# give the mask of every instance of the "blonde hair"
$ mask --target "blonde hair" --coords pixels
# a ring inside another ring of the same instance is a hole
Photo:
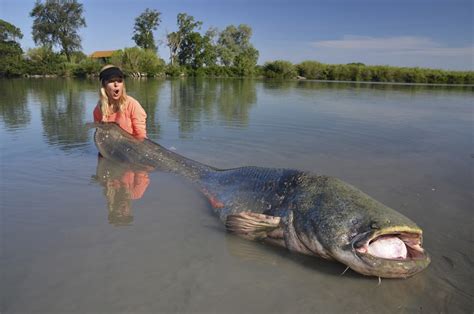
[[[99,94],[99,102],[101,111],[103,116],[109,116],[116,112],[123,112],[125,109],[127,98],[128,97],[126,93],[125,82],[123,82],[123,93],[119,99],[118,103],[114,103],[110,104],[109,99],[106,93],[104,85],[107,82],[101,82],[101,86]],[[106,65],[99,71],[101,72],[108,68],[115,67],[114,65]]]

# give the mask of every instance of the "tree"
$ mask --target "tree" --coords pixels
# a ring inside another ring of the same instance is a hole
[[[249,47],[240,52],[236,57],[234,61],[234,66],[239,76],[252,76],[255,72],[255,68],[258,60],[259,54],[258,50],[253,47]]]
[[[23,35],[20,29],[13,25],[5,21],[0,19],[0,75],[13,76],[20,75],[21,73],[22,56],[23,52],[20,45],[16,40],[21,39]]]
[[[196,57],[200,50],[203,43],[203,39],[200,33],[196,32],[192,32],[186,36],[182,41],[179,49],[178,56],[178,60],[180,65],[187,66],[191,66],[192,68],[196,68],[202,66],[202,64],[196,64]]]
[[[139,47],[152,50],[156,52],[157,51],[157,47],[154,40],[153,31],[157,29],[161,21],[160,17],[161,13],[156,10],[147,8],[142,14],[135,19],[134,34],[132,38]]]
[[[179,65],[190,66],[194,69],[201,68],[201,67],[214,65],[216,64],[217,56],[215,46],[213,43],[213,36],[215,38],[216,30],[212,28],[206,32],[203,37],[199,32],[192,32],[185,37],[181,44],[178,56]]]
[[[37,45],[39,43],[45,46],[52,47],[57,46],[61,47],[61,51],[66,57],[69,63],[71,60],[71,55],[73,52],[81,49],[81,39],[78,33],[78,28],[87,26],[83,14],[83,5],[74,0],[46,0],[44,4],[39,0],[37,0],[34,7],[29,15],[34,18],[32,30],[33,39]]]
[[[196,38],[195,31],[193,30],[201,28],[202,22],[194,20],[194,17],[190,16],[185,13],[179,13],[177,16],[178,31],[167,34],[167,40],[170,51],[170,59],[171,65],[174,65],[178,58],[181,65],[188,63],[186,56],[192,53],[188,49],[193,49],[192,45],[193,45],[192,37]]]
[[[253,46],[250,43],[250,38],[252,34],[251,27],[244,24],[242,24],[237,27],[233,25],[228,26],[220,33],[218,41],[218,45],[219,57],[222,64],[226,66],[232,66],[237,55],[241,53],[246,49]]]
[[[167,39],[167,44],[169,48],[170,57],[170,61],[171,65],[174,65],[176,61],[177,57],[177,53],[180,43],[180,39],[178,33],[179,32],[171,32],[173,33],[168,33],[166,37]]]
[[[17,37],[19,39],[23,38],[23,35],[20,29],[13,25],[1,19],[0,20],[0,38],[1,42],[16,42]]]
[[[233,25],[228,26],[225,30],[220,33],[217,45],[217,49],[220,61],[225,66],[234,66],[238,73],[236,74],[243,76],[249,75],[253,73],[258,60],[259,53],[250,42],[252,31],[251,27],[244,24],[242,24],[237,27]]]
[[[199,51],[196,52],[194,63],[200,67],[204,66],[208,67],[211,66],[216,65],[217,59],[217,49],[215,44],[214,39],[217,35],[218,31],[217,28],[213,28],[211,27],[205,34],[202,38]]]

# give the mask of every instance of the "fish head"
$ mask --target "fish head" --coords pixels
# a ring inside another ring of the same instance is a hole
[[[321,181],[312,201],[314,209],[308,211],[309,220],[315,237],[326,252],[328,256],[345,264],[357,272],[365,275],[389,278],[403,278],[411,276],[425,269],[430,264],[430,258],[422,247],[422,230],[409,218],[377,201],[363,192],[339,179],[325,176]]]

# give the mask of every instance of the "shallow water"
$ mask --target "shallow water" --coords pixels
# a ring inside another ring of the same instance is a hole
[[[458,88],[307,82],[273,82],[230,80],[127,81],[127,90],[147,109],[149,137],[185,156],[216,167],[227,168],[245,165],[296,168],[341,178],[414,220],[424,231],[424,246],[433,260],[427,271],[405,280],[368,278],[349,271],[341,275],[345,268],[342,264],[291,254],[284,250],[246,241],[226,233],[212,212],[209,203],[192,185],[167,173],[131,174],[124,167],[106,162],[99,165],[91,131],[83,127],[91,121],[98,87],[95,81],[43,79],[0,80],[1,250],[0,313],[36,312],[59,313],[121,312],[312,313],[434,313],[473,313],[473,161],[473,88]],[[133,201],[124,189],[124,176],[128,188],[134,187]]]

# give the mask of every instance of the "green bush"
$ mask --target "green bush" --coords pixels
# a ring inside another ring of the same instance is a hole
[[[16,77],[20,76],[26,72],[26,65],[24,60],[21,55],[5,55],[0,58],[0,76],[11,77]]]
[[[463,83],[466,84],[474,84],[474,71],[469,71],[471,72],[465,72],[463,73],[464,81]]]
[[[434,69],[396,67],[380,65],[374,66],[367,66],[361,63],[353,63],[345,65],[330,65],[322,64],[316,61],[305,61],[295,66],[298,74],[309,79],[324,80],[353,81],[388,82],[409,83],[449,84],[474,84],[474,71],[449,71]]]
[[[142,50],[139,62],[139,71],[149,76],[157,76],[165,72],[164,71],[165,63],[163,59],[159,58],[155,52],[151,50]]]
[[[46,47],[40,47],[38,48],[33,48],[28,50],[26,54],[26,73],[33,75],[57,75],[63,72],[62,64],[66,62],[66,59],[58,53],[53,52],[50,48]]]
[[[235,72],[234,73],[234,68],[230,67],[215,65],[213,65],[206,68],[207,75],[211,77],[235,77],[237,76]]]
[[[327,80],[328,71],[327,70],[327,66],[319,62],[315,61],[305,61],[295,66],[299,75],[308,79],[323,80]]]
[[[178,77],[185,76],[186,74],[186,68],[178,65],[170,65],[170,64],[165,67],[165,73],[167,76],[174,77]]]
[[[102,66],[100,62],[95,59],[90,58],[86,58],[81,61],[77,65],[74,70],[74,76],[81,77],[91,76],[96,75],[98,74]]]
[[[297,76],[297,72],[294,66],[291,62],[282,60],[275,60],[277,61],[269,62],[265,63],[263,67],[264,76],[268,78],[291,79],[295,78]]]
[[[158,76],[165,71],[165,63],[153,50],[147,50],[137,47],[127,48],[121,50],[115,51],[111,58],[111,63],[120,67],[121,67],[125,74],[129,76]]]

